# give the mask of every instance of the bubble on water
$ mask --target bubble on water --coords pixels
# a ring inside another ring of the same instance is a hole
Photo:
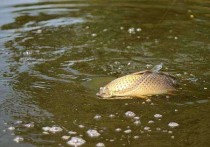
[[[86,126],[82,125],[79,125],[79,128],[84,128]]]
[[[113,142],[114,142],[114,139],[111,139],[108,141]]]
[[[189,105],[193,105],[195,103],[193,102],[185,102],[185,104]]]
[[[179,124],[175,122],[170,122],[168,125],[169,127],[174,128],[179,126]]]
[[[51,127],[42,127],[42,130],[47,131],[49,131]]]
[[[88,136],[93,138],[98,137],[101,135],[98,131],[93,129],[89,129],[87,132]]]
[[[139,139],[141,137],[137,136],[132,137],[135,139]]]
[[[191,13],[190,18],[194,18],[194,14],[193,16]]]
[[[93,37],[96,37],[98,35],[94,33],[90,35]]]
[[[169,131],[167,130],[162,130],[162,132],[166,133],[167,132]]]
[[[204,90],[208,89],[206,88],[208,87],[204,87]]]
[[[157,118],[162,118],[162,115],[160,114],[155,114],[154,117]]]
[[[123,28],[125,27],[120,27],[121,30],[125,29]]]
[[[41,133],[44,133],[42,134],[48,135],[50,133],[45,131]]]
[[[176,40],[179,38],[176,36],[173,38]]]
[[[128,49],[129,49],[132,47],[130,46],[125,47]]]
[[[176,137],[172,136],[171,135],[171,139],[174,139]]]
[[[126,117],[131,118],[135,117],[137,115],[135,113],[131,111],[127,111],[125,114]]]
[[[146,126],[145,125],[144,130],[148,131],[149,129],[150,131],[150,127]]]
[[[200,104],[209,102],[209,100],[200,100],[196,101],[196,102]]]
[[[151,120],[147,122],[150,124],[153,124],[154,122],[155,121]]]
[[[157,131],[161,131],[161,128],[157,127],[156,129]]]
[[[24,138],[20,136],[16,136],[13,140],[18,143],[24,140]]]
[[[139,32],[143,30],[141,28],[137,28],[136,31]]]
[[[142,102],[142,104],[145,104],[145,102]]]
[[[101,142],[100,142],[96,144],[96,147],[105,147],[105,144]]]
[[[110,114],[109,116],[110,118],[114,118],[116,116],[114,114]]]
[[[51,127],[49,131],[52,133],[62,132],[60,131],[64,130],[62,128],[57,126],[52,126],[54,127]]]
[[[139,116],[135,116],[134,119],[135,120],[139,120],[141,118]]]
[[[22,126],[29,128],[34,127],[34,123],[33,122],[31,123],[25,124]]]
[[[151,68],[153,66],[150,64],[146,64],[146,68]]]
[[[182,74],[179,73],[174,75],[178,76],[176,77],[181,77]]]
[[[62,136],[63,141],[64,140],[67,140],[71,137],[69,136]]]
[[[189,80],[191,82],[197,82],[199,80],[197,78],[193,77],[194,78],[190,78],[186,79]]]
[[[21,124],[23,122],[19,120],[18,120],[13,124]]]
[[[132,130],[130,129],[126,130],[125,129],[124,133],[128,134],[132,132]]]
[[[83,139],[79,137],[72,137],[71,140],[70,140],[66,143],[71,146],[75,146],[74,147],[80,146],[86,143],[87,142]]]
[[[141,130],[140,129],[140,133],[143,134],[145,132]]]
[[[98,114],[97,113],[94,117],[95,120],[100,120],[102,116]]]
[[[104,29],[103,32],[107,32],[108,30],[109,29]]]
[[[129,28],[128,31],[128,33],[133,34],[135,34],[135,28]]]
[[[122,131],[122,129],[120,128],[116,128],[115,131],[118,132]]]
[[[141,122],[140,120],[136,120],[135,122],[134,120],[134,124],[138,126],[139,124],[140,126]]]
[[[173,110],[176,112],[178,112],[178,109]]]
[[[67,132],[71,135],[74,135],[78,133],[74,131],[73,131],[71,131]]]
[[[12,126],[8,128],[8,130],[12,130],[10,131],[15,130],[15,127],[12,127]]]
[[[169,134],[172,134],[174,132],[172,131],[168,131]]]
[[[40,29],[35,32],[38,34],[42,33],[42,30]]]
[[[151,99],[146,99],[146,102],[151,102]]]

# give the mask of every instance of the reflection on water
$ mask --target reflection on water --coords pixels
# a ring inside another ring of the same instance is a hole
[[[166,2],[129,1],[125,0],[119,1],[61,1],[57,0],[47,1],[3,1],[1,6],[0,27],[0,111],[0,142],[0,146],[63,146],[70,145],[76,141],[87,146],[167,146],[171,145],[178,146],[208,146],[209,131],[208,126],[210,119],[208,114],[209,110],[210,87],[209,80],[210,71],[209,58],[210,49],[209,38],[209,3],[197,1],[187,2],[182,1]],[[137,99],[123,100],[104,100],[97,98],[95,94],[101,86],[115,78],[133,72],[148,69],[162,62],[164,63],[163,70],[175,75],[181,83],[176,95],[155,96],[148,100]]]

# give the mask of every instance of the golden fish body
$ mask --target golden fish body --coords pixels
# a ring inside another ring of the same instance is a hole
[[[175,78],[166,73],[158,72],[147,71],[143,71],[141,72],[135,73],[124,76],[116,79],[112,81],[104,87],[101,87],[99,93],[97,93],[97,95],[104,98],[119,97],[137,97],[144,98],[149,95],[153,95],[164,94],[175,90],[176,80]]]

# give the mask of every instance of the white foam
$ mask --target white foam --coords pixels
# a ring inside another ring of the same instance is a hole
[[[114,114],[110,114],[109,116],[110,118],[114,118],[116,116]]]
[[[179,124],[175,122],[170,122],[168,125],[169,127],[174,128],[179,126]]]
[[[12,127],[12,126],[8,128],[8,130],[12,130],[10,131],[15,130],[15,127]]]
[[[62,132],[60,131],[64,130],[60,127],[55,126],[51,127],[49,131],[52,133]]]
[[[42,130],[47,131],[51,130],[50,129],[50,127],[42,127]]]
[[[23,122],[19,120],[18,120],[14,123],[17,124],[21,124]]]
[[[87,132],[88,136],[93,138],[98,137],[101,135],[98,131],[93,129],[89,129]]]
[[[122,131],[122,129],[120,128],[116,128],[115,131],[118,132]]]
[[[155,121],[151,120],[147,122],[150,124],[153,124],[154,122]]]
[[[24,124],[24,127],[30,128],[34,127],[34,123],[32,122],[33,123]]]
[[[79,125],[79,128],[84,128],[86,126],[82,125]]]
[[[141,123],[141,121],[139,120],[137,120],[135,121],[134,122],[135,125],[140,125]]]
[[[24,138],[20,136],[16,136],[13,140],[18,143],[24,140]]]
[[[126,117],[131,118],[133,118],[137,115],[135,113],[131,111],[127,111],[125,114]]]
[[[63,141],[64,140],[67,140],[71,137],[69,136],[62,136]]]
[[[74,131],[73,131],[71,131],[67,132],[71,135],[74,135],[78,133]]]
[[[150,127],[146,127],[148,126],[144,127],[144,130],[148,131],[149,129],[150,131]]]
[[[71,146],[75,146],[74,147],[80,146],[86,143],[87,142],[83,139],[79,137],[72,137],[71,140],[70,140],[66,143]]]
[[[128,31],[128,33],[133,34],[135,34],[135,28],[129,28]]]
[[[132,132],[132,130],[128,129],[129,130],[125,130],[124,133],[128,134]]]
[[[162,115],[160,114],[155,114],[154,117],[157,118],[162,118]]]
[[[105,144],[100,142],[96,144],[96,147],[105,147]]]
[[[96,120],[100,120],[101,119],[101,115],[97,114],[94,116],[95,121]]]

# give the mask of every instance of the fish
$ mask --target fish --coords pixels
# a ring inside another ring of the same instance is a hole
[[[158,65],[153,68],[154,69],[142,71],[126,75],[118,78],[112,81],[103,87],[101,87],[99,91],[96,95],[100,97],[105,99],[110,98],[134,98],[132,97],[141,98],[148,98],[149,96],[156,95],[171,93],[176,90],[177,85],[178,87],[177,79],[173,76],[165,72],[159,72],[162,67],[162,65]]]

